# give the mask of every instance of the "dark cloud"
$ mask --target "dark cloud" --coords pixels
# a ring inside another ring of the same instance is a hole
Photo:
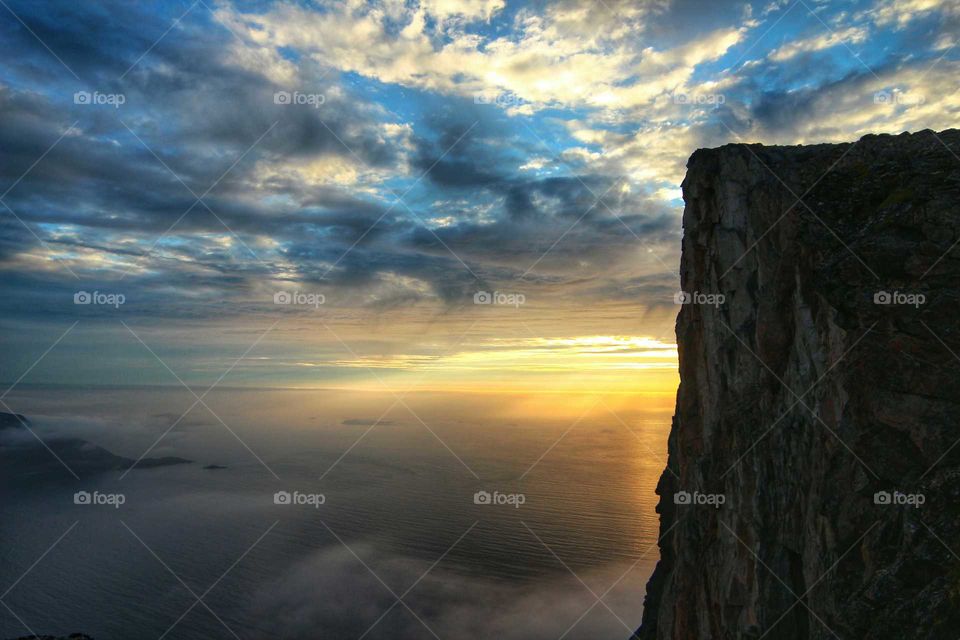
[[[764,0],[760,2],[749,2],[745,0],[711,0],[708,8],[702,0],[670,0],[662,3],[651,2],[654,8],[646,22],[646,35],[657,43],[659,48],[666,48],[676,46],[721,27],[734,27],[742,25],[751,13],[756,13],[755,7],[759,9],[771,4],[771,0]]]
[[[478,289],[526,277],[527,283],[585,281],[584,264],[593,272],[630,258],[634,241],[623,225],[655,245],[670,237],[671,218],[647,199],[609,190],[617,178],[598,172],[535,177],[517,169],[532,152],[530,138],[503,111],[464,100],[440,101],[428,120],[407,133],[387,133],[384,124],[402,122],[358,86],[301,59],[292,80],[279,81],[284,60],[239,39],[199,4],[159,40],[190,4],[152,6],[118,2],[76,4],[12,2],[11,9],[80,77],[79,81],[21,24],[5,20],[0,39],[14,55],[0,63],[0,192],[16,184],[3,199],[27,226],[0,207],[2,293],[31,302],[10,311],[13,316],[55,319],[77,313],[70,304],[74,290],[122,288],[128,300],[125,313],[155,317],[203,318],[222,315],[225,308],[254,311],[274,282],[317,286],[334,298],[380,309],[432,299],[459,306]],[[121,108],[73,104],[75,91],[117,92],[126,98]],[[277,91],[316,93],[324,97],[319,106],[276,104]],[[325,180],[322,171],[339,163],[359,171],[359,183]],[[32,267],[49,249],[72,264],[79,281],[58,261],[39,273]],[[406,177],[407,183],[365,181],[365,172]],[[394,200],[420,175],[424,177],[400,204]],[[258,58],[255,64],[237,57],[237,47]]]

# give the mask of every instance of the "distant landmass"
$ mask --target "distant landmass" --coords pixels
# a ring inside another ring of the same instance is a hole
[[[171,456],[142,459],[138,462],[133,459],[117,455],[104,448],[83,439],[66,437],[43,438],[43,442],[29,433],[30,421],[20,414],[0,412],[0,473],[24,479],[67,473],[63,463],[78,475],[126,470],[136,463],[136,469],[146,469],[192,463],[191,460]]]
[[[0,431],[7,429],[21,429],[29,425],[29,422],[23,415],[3,412],[0,412]]]

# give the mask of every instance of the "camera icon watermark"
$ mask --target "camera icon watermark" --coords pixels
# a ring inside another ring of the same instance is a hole
[[[526,299],[525,295],[521,293],[515,293],[495,291],[491,293],[487,291],[477,291],[472,298],[475,305],[488,305],[511,306],[518,308],[525,303]]]
[[[273,298],[274,305],[292,305],[313,306],[317,308],[325,303],[325,295],[318,293],[312,293],[297,291],[279,291],[274,293]]]
[[[874,93],[873,98],[874,104],[881,105],[889,105],[918,106],[926,103],[926,96],[918,93],[895,90],[892,91],[882,90]]]
[[[289,92],[287,91],[276,91],[273,97],[274,104],[283,105],[300,105],[311,106],[318,109],[325,103],[325,95],[318,93],[305,93],[298,91]]]
[[[525,494],[519,493],[502,493],[498,491],[489,492],[484,490],[481,490],[474,493],[473,498],[474,505],[496,505],[501,506],[506,505],[518,508],[527,502]]]
[[[689,93],[676,92],[671,95],[671,99],[674,104],[683,105],[706,106],[718,106],[726,103],[726,97],[724,94],[698,93],[687,94]]]
[[[900,305],[913,306],[916,308],[926,303],[926,295],[918,293],[908,293],[897,291],[890,292],[886,291],[879,291],[874,293],[873,300],[874,304],[881,305]]]
[[[81,290],[74,293],[73,298],[74,305],[92,305],[111,306],[118,308],[125,303],[125,295],[120,293],[105,293],[97,291],[89,292]]]
[[[297,491],[290,492],[281,490],[274,493],[273,498],[274,505],[312,506],[315,509],[326,503],[326,498],[324,494],[320,493],[304,493]]]
[[[910,506],[917,508],[925,504],[926,500],[925,494],[918,493],[916,494],[906,494],[896,490],[892,492],[880,491],[875,493],[873,498],[874,504],[882,506]]]
[[[675,293],[673,297],[674,304],[681,305],[694,304],[718,307],[725,303],[725,295],[720,293],[703,293],[698,291],[688,292],[682,290]]]
[[[90,105],[99,106],[103,105],[112,106],[117,109],[126,102],[126,98],[125,94],[119,93],[102,93],[98,91],[91,92],[85,91],[78,91],[73,94],[73,103],[79,105]]]
[[[698,491],[691,492],[683,491],[679,491],[674,494],[674,504],[679,505],[704,506],[712,506],[718,510],[726,502],[726,498],[725,494],[702,493]]]
[[[514,93],[510,92],[493,93],[487,92],[479,92],[474,94],[474,103],[479,104],[494,105],[503,108],[519,107],[526,102]]]
[[[124,494],[120,493],[101,493],[97,491],[92,492],[82,491],[74,492],[73,499],[73,503],[77,505],[112,506],[117,509],[126,502],[126,498]]]

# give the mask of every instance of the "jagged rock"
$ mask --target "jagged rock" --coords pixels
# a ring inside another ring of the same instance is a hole
[[[960,630],[960,356],[960,131],[865,137],[851,144],[778,147],[739,144],[693,153],[683,186],[685,202],[681,279],[683,291],[725,295],[723,305],[685,304],[677,320],[681,381],[669,444],[668,468],[660,479],[661,559],[650,581],[639,638],[667,640],[758,638],[777,640],[833,638],[852,640],[956,638]],[[876,493],[924,496],[924,505],[876,504]],[[724,495],[723,505],[694,504],[704,493]],[[888,305],[882,292],[923,296]],[[679,491],[694,495],[690,504],[676,504]]]

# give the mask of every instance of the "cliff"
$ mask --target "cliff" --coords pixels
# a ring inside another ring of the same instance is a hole
[[[669,443],[668,466],[660,480],[661,559],[650,581],[639,638],[664,640],[760,638],[775,640],[837,638],[848,640],[957,638],[960,623],[960,277],[960,130],[866,137],[854,143],[788,147],[733,145],[693,153],[683,187],[685,201],[681,285],[686,294],[677,322],[681,381]]]

